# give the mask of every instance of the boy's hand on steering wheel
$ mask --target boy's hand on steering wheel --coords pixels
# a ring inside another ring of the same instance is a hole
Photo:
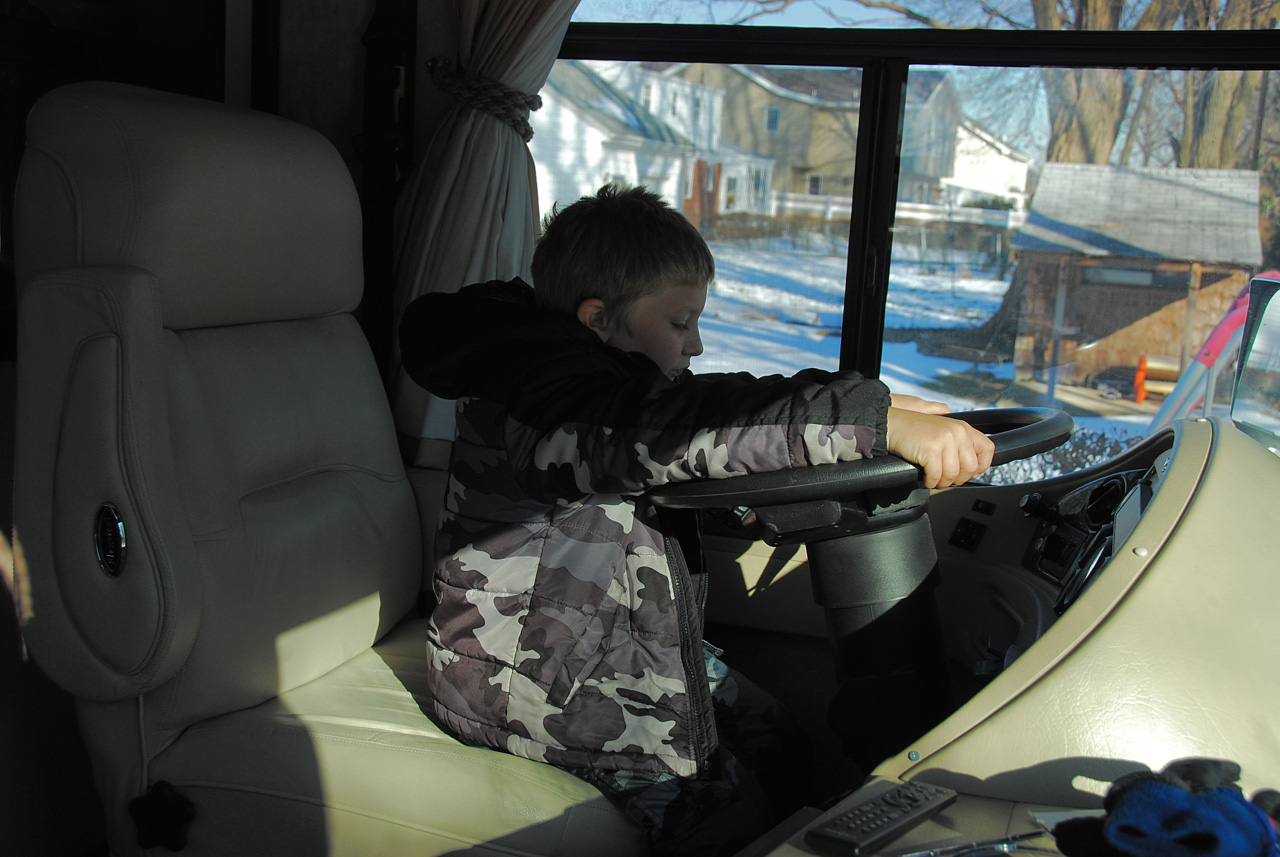
[[[995,444],[986,435],[962,421],[941,416],[935,412],[897,406],[900,400],[909,400],[903,404],[941,405],[914,397],[893,396],[894,405],[888,408],[886,442],[889,451],[924,469],[923,483],[926,488],[944,488],[962,484],[990,468]]]

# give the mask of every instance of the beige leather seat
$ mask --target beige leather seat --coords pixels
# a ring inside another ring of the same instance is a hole
[[[36,661],[75,697],[116,855],[164,852],[180,844],[192,855],[441,854],[625,855],[643,852],[638,831],[593,789],[555,768],[455,742],[425,716],[425,621],[413,613],[422,578],[423,520],[400,458],[380,378],[353,313],[362,293],[359,204],[345,164],[320,135],[279,118],[131,87],[91,82],[53,91],[33,110],[17,196],[17,254],[20,288],[16,525],[32,574],[35,618],[25,630]]]

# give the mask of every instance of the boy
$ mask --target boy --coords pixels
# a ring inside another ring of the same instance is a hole
[[[401,325],[403,363],[412,378],[436,395],[457,400],[457,431],[439,536],[434,609],[429,640],[434,713],[460,739],[558,765],[599,786],[648,829],[654,853],[733,853],[789,810],[763,787],[784,784],[797,758],[774,705],[754,687],[729,671],[701,641],[704,586],[694,521],[653,507],[644,492],[667,482],[828,463],[892,451],[923,465],[929,487],[960,484],[990,466],[991,441],[964,423],[935,416],[944,406],[909,397],[892,408],[887,388],[856,373],[810,370],[794,376],[694,375],[686,369],[702,347],[697,325],[715,269],[708,247],[688,221],[644,188],[605,188],[548,217],[531,266],[536,291],[518,280],[471,286],[454,295],[428,294],[408,307]]]

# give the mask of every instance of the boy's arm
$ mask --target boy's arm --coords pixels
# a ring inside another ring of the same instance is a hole
[[[507,408],[514,422],[507,443],[518,472],[535,494],[555,490],[543,480],[586,493],[639,493],[669,482],[761,472],[860,458],[884,452],[889,395],[883,384],[852,373],[830,373],[812,370],[790,377],[757,378],[744,374],[688,376],[676,385],[655,372],[595,373],[574,377],[564,372],[538,373],[552,382],[518,384]]]
[[[615,353],[608,368],[602,368],[600,344],[579,322],[536,313],[527,285],[496,282],[471,287],[456,295],[430,294],[407,307],[402,322],[402,357],[406,370],[424,387],[445,398],[475,396],[503,403],[512,419],[507,445],[519,475],[557,496],[575,488],[584,493],[639,493],[670,481],[768,471],[882,454],[888,448],[925,467],[926,482],[936,478],[936,485],[956,484],[984,469],[991,459],[983,435],[949,419],[938,424],[890,416],[890,398],[884,385],[855,374],[808,370],[790,378],[757,378],[747,375],[691,375],[675,386],[641,356]],[[457,320],[478,316],[505,334],[476,340],[476,331]],[[937,404],[913,397],[898,397],[901,408],[926,415],[940,412]],[[460,304],[454,312],[443,311],[452,303]]]
[[[521,283],[492,282],[468,287],[457,294],[428,294],[409,305],[401,322],[402,363],[411,377],[430,392],[446,398],[477,398],[500,404],[507,414],[504,443],[516,476],[531,494],[557,498],[579,493],[639,493],[671,481],[765,471],[862,457],[884,451],[888,394],[883,385],[852,373],[834,374],[813,370],[790,377],[755,378],[749,375],[687,375],[682,384],[672,383],[645,357],[608,348],[578,320],[535,310],[531,290]],[[479,331],[471,319],[484,319]]]
[[[674,388],[662,380],[650,389],[639,378],[576,385],[575,391],[542,391],[541,400],[564,401],[555,430],[536,434],[531,461],[534,473],[558,473],[584,493],[639,493],[669,482],[762,472],[861,458],[890,451],[922,467],[925,488],[943,488],[962,484],[989,469],[995,445],[986,435],[961,421],[940,416],[947,406],[912,396],[897,397],[902,407],[892,407],[885,386],[854,373],[829,373],[811,369],[791,377],[756,378],[749,375],[693,375]]]

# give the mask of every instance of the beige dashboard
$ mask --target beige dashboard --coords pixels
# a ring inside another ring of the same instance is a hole
[[[886,781],[917,779],[957,790],[957,803],[881,852],[888,855],[1019,832],[1029,808],[1096,809],[1109,782],[1133,770],[1159,770],[1173,760],[1198,755],[1239,762],[1245,794],[1280,784],[1280,732],[1274,726],[1280,690],[1270,671],[1275,609],[1280,602],[1280,562],[1275,561],[1276,503],[1280,495],[1280,459],[1224,420],[1177,423],[1172,457],[1163,482],[1131,533],[1096,580],[1025,654],[945,721],[878,767],[870,783],[831,811],[835,813]],[[803,831],[821,819],[810,816],[769,853],[777,857],[817,853],[804,840]]]

